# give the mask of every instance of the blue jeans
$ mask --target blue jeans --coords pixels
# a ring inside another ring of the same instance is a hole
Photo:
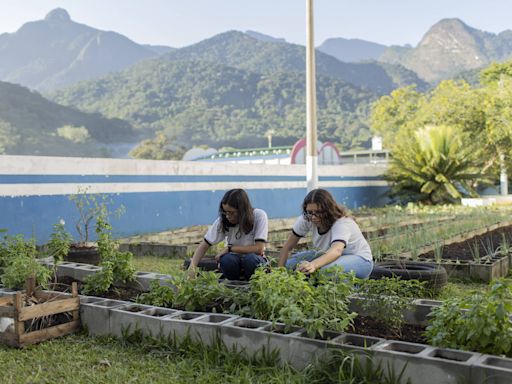
[[[227,253],[220,258],[220,269],[224,276],[226,278],[230,280],[240,280],[243,269],[244,278],[248,281],[258,266],[265,263],[266,261],[263,257],[253,253],[247,254]]]
[[[320,268],[324,269],[335,266],[339,266],[343,267],[343,271],[347,273],[353,271],[356,277],[363,279],[368,278],[373,268],[373,261],[364,258],[356,255],[341,255],[338,259]],[[295,254],[288,259],[286,263],[286,268],[293,269],[302,261],[311,261],[319,257],[316,251],[304,251]]]

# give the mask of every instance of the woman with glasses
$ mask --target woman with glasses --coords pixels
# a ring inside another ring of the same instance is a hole
[[[233,189],[226,192],[219,205],[219,216],[208,230],[193,256],[189,268],[192,276],[199,262],[206,253],[209,247],[222,241],[227,244],[215,257],[225,278],[232,280],[239,280],[242,274],[248,281],[258,266],[266,262],[265,258],[263,257],[268,234],[268,220],[265,211],[252,207],[247,193],[242,189]]]
[[[367,278],[371,273],[373,266],[373,260],[370,247],[353,218],[349,217],[345,207],[337,204],[333,197],[326,189],[315,189],[308,193],[302,204],[303,214],[296,220],[291,233],[280,253],[279,265],[305,273],[310,274],[317,270],[337,266],[342,266],[345,272],[353,271],[358,278]],[[311,250],[297,253],[289,258],[289,254],[297,245],[300,239],[305,236],[312,231],[313,246],[317,250]]]

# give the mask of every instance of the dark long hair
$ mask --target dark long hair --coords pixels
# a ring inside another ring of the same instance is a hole
[[[322,213],[321,217],[320,217],[322,225],[326,228],[330,229],[335,222],[340,218],[348,215],[347,209],[343,206],[337,203],[331,193],[323,189],[314,189],[307,194],[302,204],[303,213],[305,214],[307,205],[313,203],[318,205],[319,209]]]
[[[222,221],[222,230],[228,233],[229,227],[233,225],[228,221],[226,216],[223,213],[223,209],[222,205],[226,204],[238,211],[238,222],[240,230],[247,235],[253,228],[254,224],[254,217],[253,208],[246,192],[242,189],[232,189],[225,193],[219,205],[219,215]]]

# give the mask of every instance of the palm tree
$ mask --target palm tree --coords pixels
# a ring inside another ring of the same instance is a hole
[[[483,163],[480,151],[470,138],[459,129],[453,126],[441,125],[439,126],[426,126],[400,141],[395,147],[392,153],[392,159],[386,177],[391,183],[391,194],[409,200],[422,201],[430,204],[449,203],[457,202],[463,196],[477,196],[475,189],[477,182],[488,183],[488,178],[481,175],[481,171]]]

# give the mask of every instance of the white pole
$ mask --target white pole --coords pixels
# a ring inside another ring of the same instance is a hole
[[[310,191],[317,188],[318,182],[317,166],[318,162],[317,147],[316,107],[316,95],[315,72],[315,58],[314,29],[313,0],[306,0],[307,4],[306,10],[307,16],[307,34],[306,57],[306,79],[307,85],[306,89],[307,93],[307,133],[306,137],[307,153],[306,161],[307,185],[307,190]]]

